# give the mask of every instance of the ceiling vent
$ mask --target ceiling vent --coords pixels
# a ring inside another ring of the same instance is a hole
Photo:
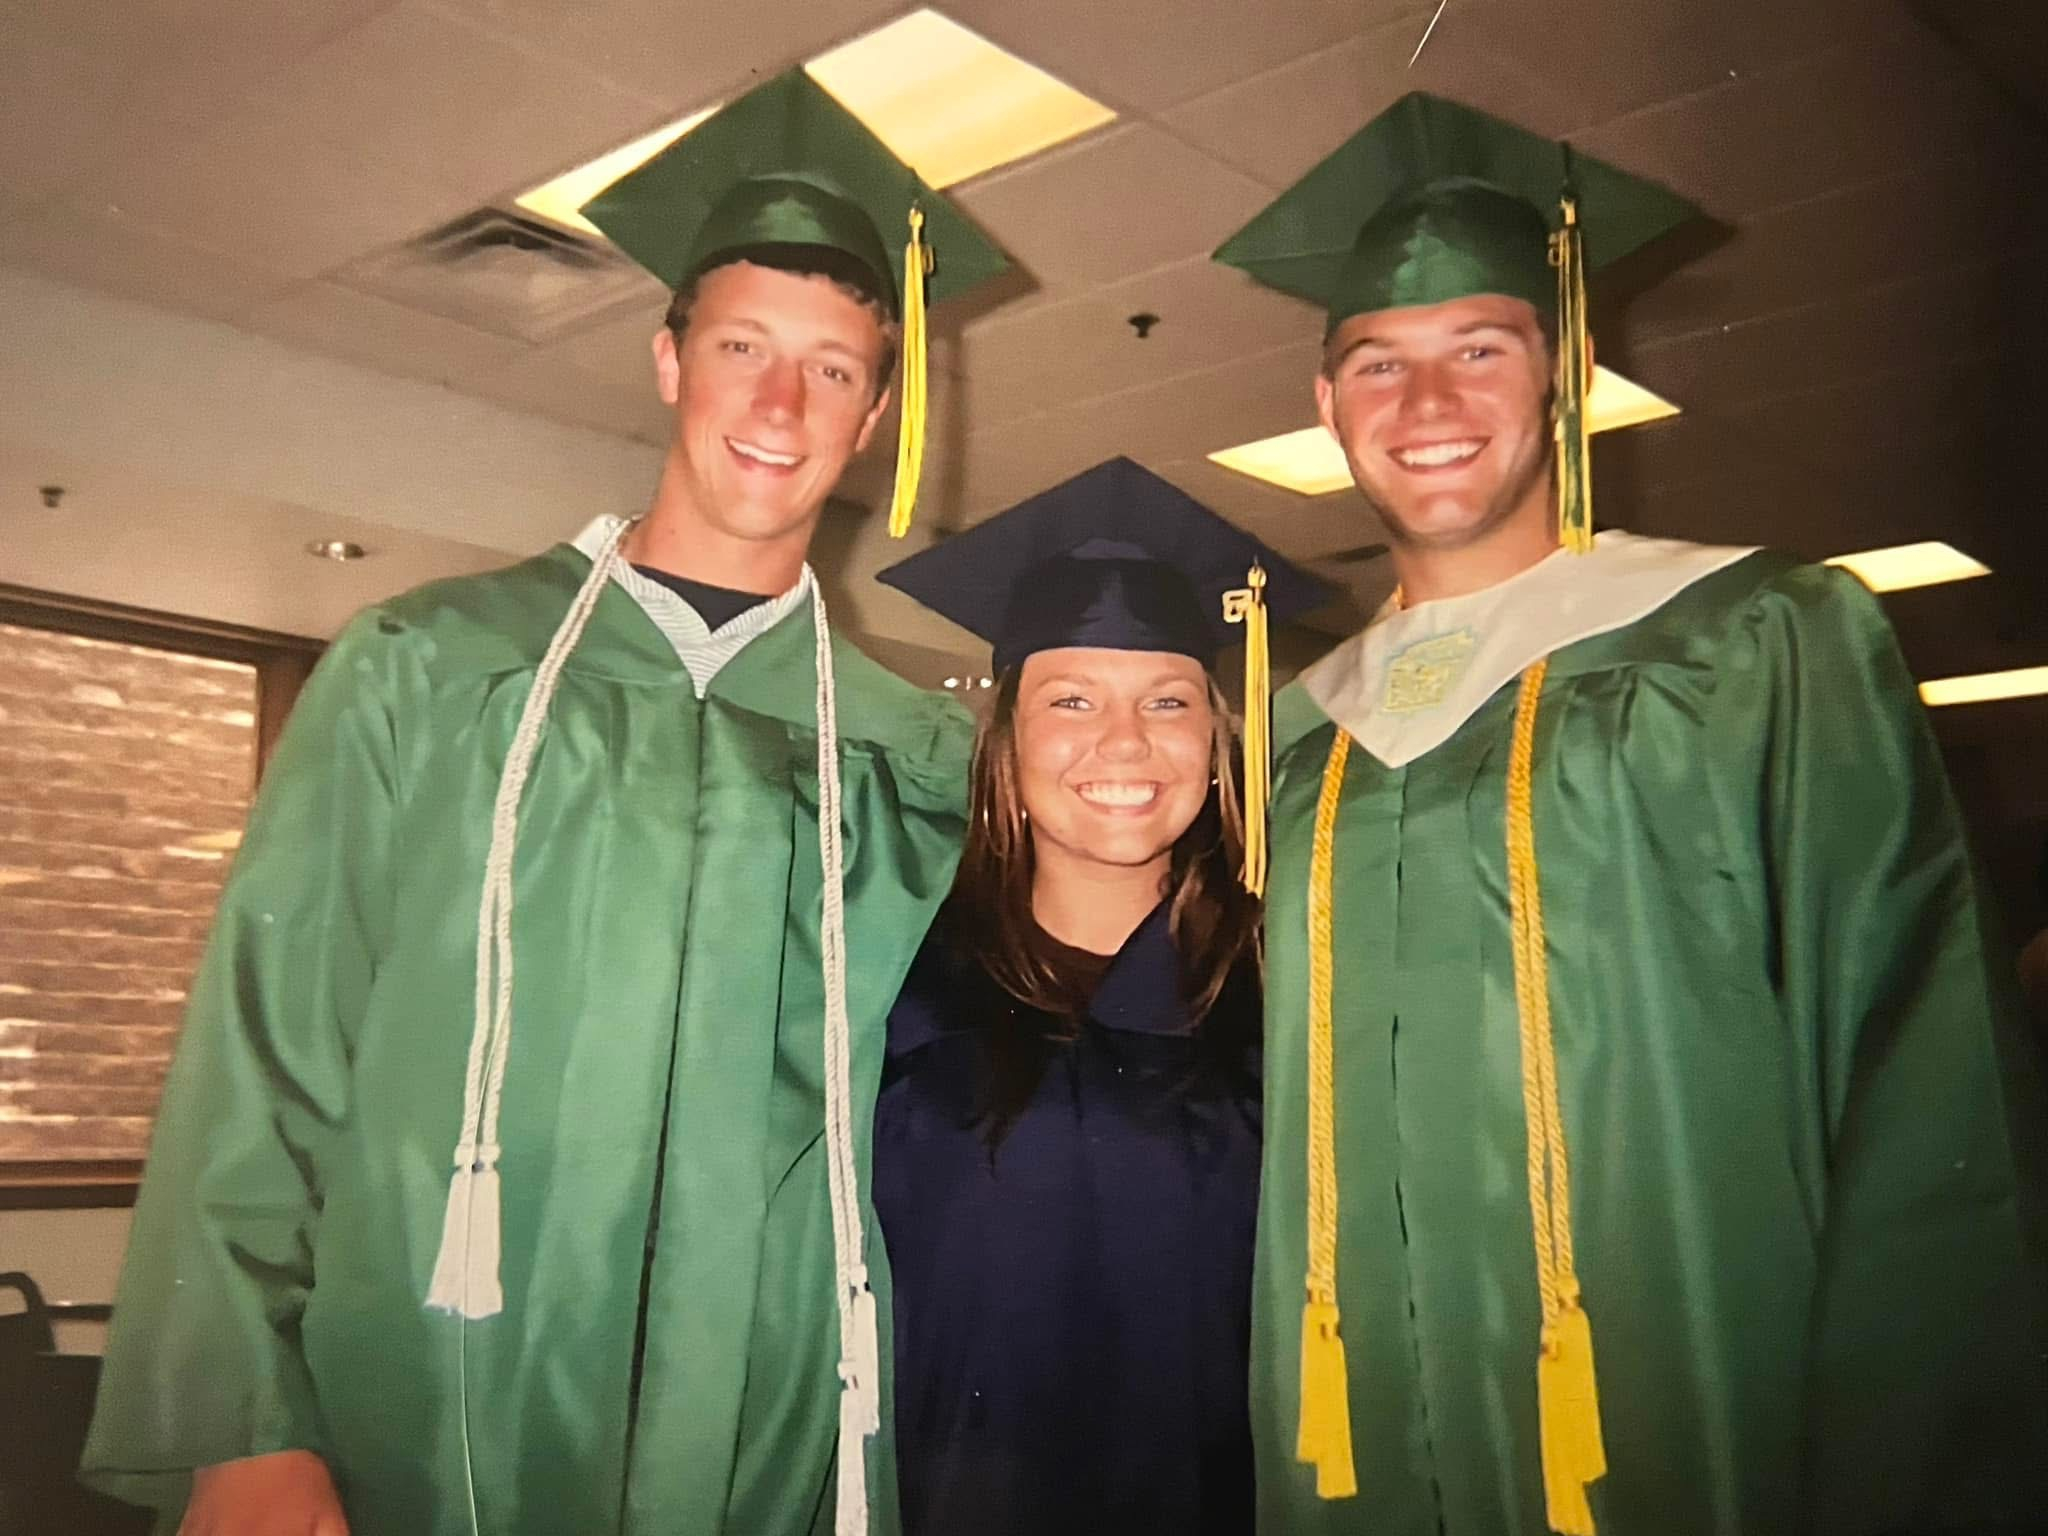
[[[629,300],[647,304],[651,320],[667,298],[659,282],[609,244],[573,233],[529,216],[486,207],[411,240],[356,261],[336,275],[340,281],[359,290],[506,337],[533,343],[545,342]]]

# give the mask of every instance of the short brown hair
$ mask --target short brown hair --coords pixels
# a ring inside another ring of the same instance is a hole
[[[750,247],[716,259],[689,275],[673,292],[663,323],[680,347],[701,282],[709,272],[743,261],[800,276],[819,277],[869,312],[879,328],[883,343],[874,387],[877,399],[893,377],[901,344],[902,329],[887,298],[875,292],[872,278],[861,264],[826,248],[805,246]]]
[[[991,1152],[1030,1100],[1045,1065],[1047,1044],[1073,1035],[1087,1001],[1066,995],[1059,972],[1033,939],[1039,932],[1031,907],[1035,860],[1019,782],[1015,727],[1021,668],[1009,669],[979,730],[970,772],[968,828],[956,881],[941,919],[948,940],[1023,1008],[990,1023],[987,1084],[983,1114]],[[1259,962],[1260,903],[1238,880],[1244,841],[1230,712],[1213,679],[1208,685],[1214,724],[1211,753],[1214,782],[1204,807],[1174,845],[1164,891],[1189,1022],[1198,1032],[1235,975]],[[1223,1061],[1246,1042],[1213,1038],[1213,1058]]]

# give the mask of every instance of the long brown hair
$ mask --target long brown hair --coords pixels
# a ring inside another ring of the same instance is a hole
[[[1034,918],[1032,899],[1035,859],[1019,781],[1015,723],[1021,668],[1005,672],[978,733],[970,775],[969,820],[963,854],[944,917],[952,943],[1020,1007],[992,1025],[989,1086],[984,1096],[991,1150],[1034,1092],[1050,1045],[1075,1035],[1088,999],[1071,997]],[[1239,882],[1244,826],[1237,787],[1236,750],[1227,705],[1212,678],[1207,684],[1213,719],[1211,754],[1213,784],[1202,809],[1174,845],[1161,895],[1168,904],[1169,930],[1180,961],[1182,993],[1191,1026],[1199,1030],[1236,972],[1258,958],[1261,904]]]

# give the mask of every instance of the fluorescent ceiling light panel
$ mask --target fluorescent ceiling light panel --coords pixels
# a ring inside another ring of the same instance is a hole
[[[1115,112],[934,11],[925,8],[810,60],[805,70],[933,187],[942,189],[1031,155],[1114,120]],[[599,235],[576,211],[597,193],[651,158],[718,109],[714,105],[624,145],[515,199],[519,207],[568,227]]]
[[[919,10],[811,61],[806,70],[934,188],[942,189],[1035,154],[1114,120],[1115,112],[931,9]]]
[[[1354,482],[1341,447],[1325,429],[1319,425],[1210,453],[1208,459],[1226,468],[1304,495],[1315,496],[1350,488]]]
[[[1931,707],[1994,701],[2048,694],[2048,665],[1998,672],[1968,675],[1926,682],[1919,689],[1922,702]]]
[[[1990,568],[1944,542],[1929,541],[1833,557],[1826,563],[1850,570],[1874,592],[1884,593],[1970,579],[1990,574]]]
[[[1211,462],[1303,495],[1316,496],[1352,487],[1353,481],[1340,445],[1322,427],[1315,426],[1208,454]],[[1591,431],[1597,433],[1623,429],[1678,415],[1680,408],[1607,368],[1597,368],[1588,403]]]

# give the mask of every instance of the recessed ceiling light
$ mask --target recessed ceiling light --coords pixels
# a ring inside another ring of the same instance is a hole
[[[1944,542],[1929,541],[1836,556],[1826,562],[1850,570],[1874,592],[1889,592],[1970,579],[1991,574],[1989,567]]]
[[[959,688],[962,680],[956,676],[945,677],[943,685],[945,689],[952,690]]]
[[[362,545],[351,541],[336,539],[310,541],[305,547],[308,554],[320,558],[342,563],[352,562],[364,558],[368,552]]]
[[[1353,487],[1353,479],[1341,448],[1325,429],[1316,426],[1213,452],[1207,458],[1221,466],[1304,495],[1317,496]],[[1588,403],[1590,430],[1595,433],[1625,429],[1679,414],[1679,407],[1611,370],[1597,367]]]
[[[942,189],[1034,154],[1116,119],[1112,110],[935,11],[923,8],[809,61],[805,70],[933,187]],[[599,232],[576,211],[596,194],[661,151],[718,109],[702,109],[534,188],[515,200],[520,208],[591,235]]]
[[[2048,694],[2048,665],[2028,668],[1961,676],[1930,681],[1921,685],[1919,692],[1924,704],[1934,707],[1993,701]]]

